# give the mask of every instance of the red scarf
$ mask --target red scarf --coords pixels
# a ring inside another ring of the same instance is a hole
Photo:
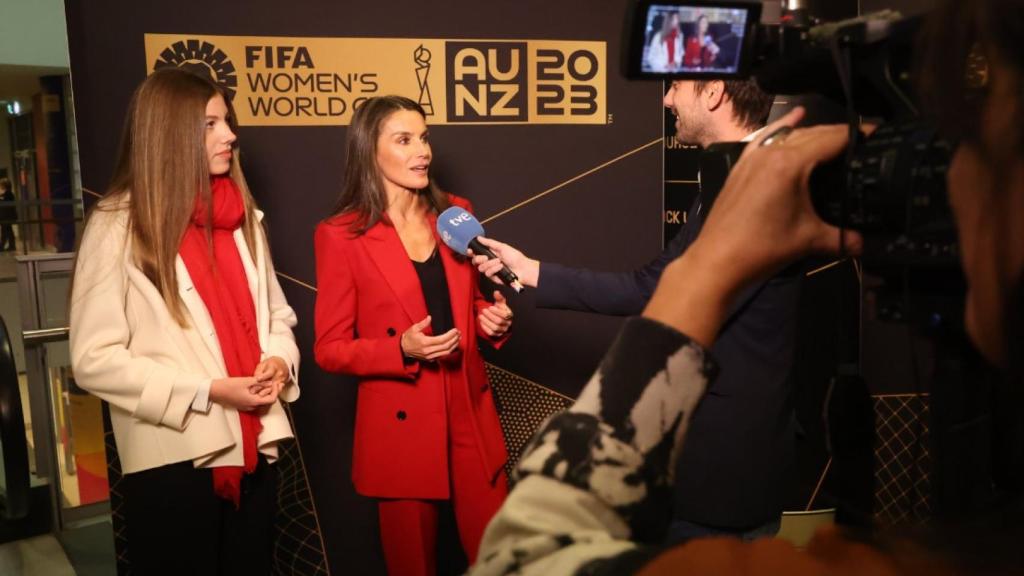
[[[666,39],[668,60],[669,67],[673,67],[675,64],[675,40],[678,34],[678,29],[674,28],[670,30],[670,31]]]
[[[229,377],[244,377],[253,375],[261,357],[255,309],[244,267],[233,234],[243,222],[245,212],[240,190],[230,177],[220,176],[211,178],[212,230],[212,251],[206,235],[207,208],[198,194],[190,224],[187,228],[180,246],[180,254],[191,278],[212,319],[227,371]],[[242,436],[244,466],[222,466],[213,469],[214,492],[220,497],[233,501],[237,509],[240,504],[240,485],[243,473],[253,473],[257,464],[257,438],[262,428],[259,416],[252,412],[239,412]]]

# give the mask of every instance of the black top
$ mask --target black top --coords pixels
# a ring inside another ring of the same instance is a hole
[[[428,313],[431,317],[431,326],[433,335],[440,335],[452,329],[454,324],[448,286],[443,265],[438,248],[436,246],[430,257],[424,262],[412,261],[421,285]]]

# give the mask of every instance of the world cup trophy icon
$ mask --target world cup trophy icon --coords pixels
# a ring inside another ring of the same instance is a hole
[[[431,52],[421,44],[414,52],[414,59],[417,65],[416,72],[420,89],[418,101],[428,116],[434,115],[431,96],[428,83],[428,77],[430,69]]]

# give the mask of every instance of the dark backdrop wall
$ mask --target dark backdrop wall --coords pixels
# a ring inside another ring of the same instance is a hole
[[[221,2],[197,0],[157,3],[122,0],[70,0],[66,3],[83,186],[101,193],[109,182],[124,114],[132,90],[152,68],[145,54],[144,34],[351,38],[520,39],[597,41],[607,43],[606,123],[591,125],[442,125],[432,128],[436,177],[445,189],[471,199],[481,220],[499,214],[486,224],[489,235],[517,245],[528,254],[548,260],[613,270],[635,268],[660,251],[662,208],[662,83],[626,81],[618,68],[627,0],[605,0],[598,9],[589,1],[500,0],[484,3],[467,0],[427,3],[404,0],[361,2],[324,0]],[[304,355],[300,379],[302,396],[292,409],[332,573],[382,573],[374,503],[355,494],[348,478],[356,387],[352,380],[322,373],[312,357],[315,274],[312,235],[316,223],[328,214],[342,182],[344,126],[242,126],[239,136],[245,173],[266,217],[274,257],[286,294],[301,319],[296,334]],[[517,313],[514,336],[507,347],[487,360],[521,378],[574,397],[604,352],[620,321],[591,315],[534,310],[530,293],[511,299]],[[605,167],[569,183],[574,178],[607,163]],[[505,211],[550,190],[533,202]]]

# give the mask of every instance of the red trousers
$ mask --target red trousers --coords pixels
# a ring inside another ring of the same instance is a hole
[[[485,474],[471,422],[473,417],[464,394],[456,394],[449,385],[447,392],[448,443],[449,447],[449,470],[452,504],[462,546],[471,566],[475,561],[483,533],[488,523],[501,505],[507,493],[507,478],[501,472],[493,486]],[[424,500],[387,499],[379,501],[378,506],[382,545],[388,571],[391,576],[435,576],[437,563],[436,552],[438,518],[438,501]]]

